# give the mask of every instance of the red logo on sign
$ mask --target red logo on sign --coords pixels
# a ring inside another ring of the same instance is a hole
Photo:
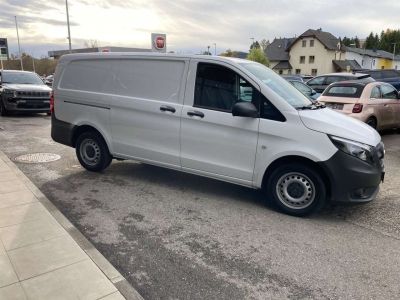
[[[159,37],[156,37],[155,41],[155,45],[157,49],[161,49],[165,48],[165,38],[161,36],[157,36]]]

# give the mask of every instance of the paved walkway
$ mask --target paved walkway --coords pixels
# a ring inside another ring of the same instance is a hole
[[[141,299],[139,295],[135,296],[129,288],[125,280],[111,265],[49,201],[31,182],[4,154],[0,151],[0,300],[25,299],[99,299],[111,300],[125,299],[119,291],[126,291],[124,295],[131,299]]]

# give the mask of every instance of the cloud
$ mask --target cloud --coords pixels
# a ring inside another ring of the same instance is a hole
[[[275,37],[291,37],[300,35],[309,28],[321,28],[337,36],[358,36],[362,38],[368,35],[370,31],[379,32],[387,28],[398,28],[400,0],[382,0],[378,2],[370,0],[357,0],[353,1],[343,0],[283,0],[279,1],[267,0],[177,0],[173,1],[157,0],[69,0],[72,41],[74,47],[82,47],[85,40],[97,40],[101,46],[111,45],[150,48],[150,32],[162,32],[167,33],[168,49],[195,53],[205,50],[207,46],[216,43],[219,51],[223,51],[228,48],[247,51],[251,37],[260,40],[264,38],[271,40]],[[4,0],[0,4],[0,36],[7,36],[12,49],[16,49],[14,15],[18,16],[20,30],[21,42],[29,53],[29,47],[41,53],[59,48],[63,49],[67,48],[65,1],[33,0]]]

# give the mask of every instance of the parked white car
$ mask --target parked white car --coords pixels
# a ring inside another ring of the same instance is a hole
[[[313,103],[285,80],[263,65],[245,60],[208,56],[186,56],[155,54],[114,53],[98,54],[75,54],[62,56],[57,67],[53,86],[54,94],[52,105],[52,138],[56,141],[76,148],[76,154],[82,166],[91,171],[102,171],[110,164],[113,158],[134,160],[217,179],[265,191],[266,199],[274,201],[281,210],[292,215],[305,215],[321,207],[326,200],[361,202],[369,201],[375,198],[384,173],[383,168],[384,149],[379,134],[373,129],[363,123]]]

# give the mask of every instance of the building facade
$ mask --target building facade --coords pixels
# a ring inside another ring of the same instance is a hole
[[[316,76],[318,75],[327,73],[336,72],[337,68],[333,63],[334,60],[342,60],[344,59],[342,51],[340,49],[340,40],[328,32],[325,32],[319,29],[317,30],[309,29],[293,41],[293,42],[288,49],[290,58],[289,60],[290,64],[293,68],[293,74],[299,74]]]
[[[394,68],[400,69],[400,64],[397,60],[397,56],[395,56],[395,60],[393,60],[393,54],[386,51],[380,50],[363,49],[351,47],[345,47],[345,58],[349,60],[356,60],[362,69],[372,69],[370,70],[379,69],[396,69]]]
[[[296,38],[275,38],[272,43],[267,46],[265,53],[270,62],[270,66],[273,70],[279,74],[284,75],[292,74],[292,67],[289,61],[289,53],[287,49],[289,48],[291,44]]]

